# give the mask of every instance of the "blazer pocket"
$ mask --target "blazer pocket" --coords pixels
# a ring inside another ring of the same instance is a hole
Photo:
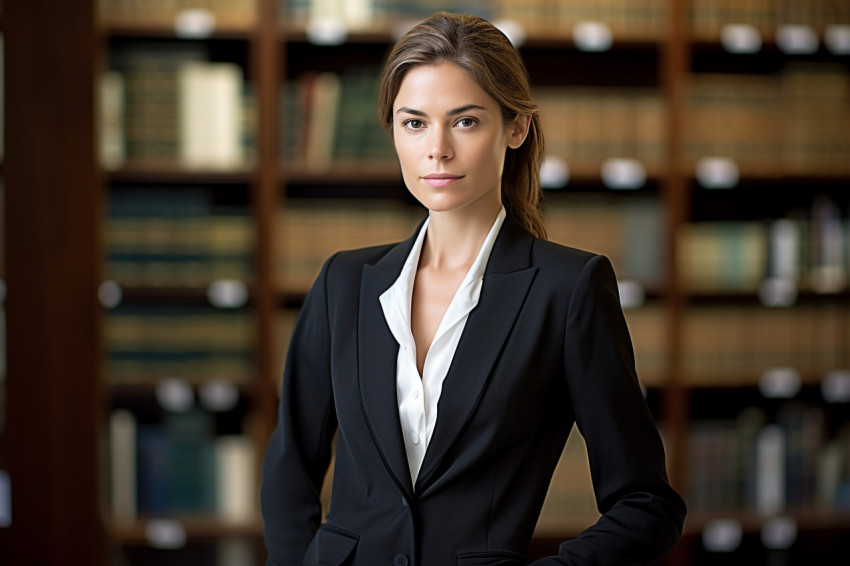
[[[457,555],[457,566],[522,566],[525,562],[523,555],[508,551],[482,551],[480,552],[472,552],[462,553]]]
[[[342,566],[349,563],[349,559],[353,554],[360,538],[353,533],[325,524],[320,527],[313,538],[305,554],[303,566]]]

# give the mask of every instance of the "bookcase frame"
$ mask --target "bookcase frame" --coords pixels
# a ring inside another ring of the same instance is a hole
[[[171,37],[171,30],[101,26],[97,0],[81,0],[72,4],[32,0],[5,3],[2,23],[6,38],[6,160],[2,172],[5,183],[5,272],[7,276],[8,426],[1,446],[13,481],[13,527],[0,530],[0,561],[18,563],[106,565],[109,548],[147,544],[142,523],[119,527],[107,517],[104,488],[108,480],[104,443],[110,388],[102,374],[102,310],[96,298],[103,271],[102,233],[104,192],[110,181],[179,182],[236,181],[248,184],[256,228],[255,282],[250,291],[257,322],[256,378],[246,391],[253,403],[252,431],[260,455],[275,424],[277,407],[275,352],[285,346],[275,334],[275,317],[282,307],[298,305],[299,297],[275,288],[276,209],[286,205],[286,185],[294,180],[314,185],[339,184],[347,175],[333,170],[324,174],[289,169],[279,161],[278,94],[290,41],[304,41],[304,34],[281,25],[277,0],[257,0],[257,22],[247,30],[225,30],[215,37],[248,40],[258,107],[257,160],[249,170],[233,172],[131,169],[105,173],[96,162],[96,82],[104,68],[109,36]],[[695,43],[689,37],[688,0],[668,0],[668,32],[660,41],[660,83],[666,106],[667,161],[660,180],[662,206],[668,219],[665,238],[665,331],[667,347],[659,416],[666,426],[670,479],[681,492],[687,489],[687,437],[694,391],[683,379],[683,332],[685,313],[692,299],[681,285],[676,257],[676,239],[681,226],[691,219],[693,180],[683,171],[684,85]],[[255,539],[260,547],[261,525],[234,527],[206,520],[185,523],[190,540],[231,536]],[[850,530],[850,516],[838,511],[803,510],[795,515],[801,530],[818,533]],[[689,517],[684,538],[663,563],[689,564],[703,528],[716,516]],[[757,532],[765,518],[742,512],[738,517],[746,532]],[[352,35],[350,42],[390,44],[389,34]],[[566,38],[535,39],[536,49],[565,48]],[[535,541],[530,552],[549,553],[555,541],[540,538]],[[393,171],[378,172],[375,183],[386,183]],[[644,49],[646,45],[633,40],[631,49]]]

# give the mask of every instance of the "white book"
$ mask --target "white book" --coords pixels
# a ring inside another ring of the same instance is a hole
[[[125,102],[125,86],[123,74],[116,71],[107,71],[101,76],[100,91],[100,122],[99,126],[100,142],[100,155],[101,163],[106,169],[113,170],[121,166],[125,159],[125,139],[124,124]]]
[[[188,62],[181,65],[178,74],[179,155],[182,163],[190,167],[231,168],[239,165],[243,162],[242,125],[242,71],[238,65],[227,63]]]
[[[225,435],[216,439],[216,467],[217,471],[216,488],[217,514],[225,522],[249,522],[257,518],[258,502],[258,493],[255,470],[255,447],[252,439],[244,435]]]
[[[759,433],[756,440],[756,507],[759,512],[765,514],[773,514],[779,512],[785,507],[786,499],[786,434],[779,425],[767,425]]]
[[[137,425],[135,416],[128,410],[120,409],[114,411],[110,416],[109,422],[110,468],[111,483],[110,488],[112,518],[118,521],[132,521],[137,517],[136,432]]]

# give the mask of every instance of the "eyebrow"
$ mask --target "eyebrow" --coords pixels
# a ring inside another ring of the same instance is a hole
[[[473,109],[486,110],[484,107],[474,104],[469,104],[449,110],[446,114],[448,116],[452,116],[466,112]],[[407,113],[412,115],[424,117],[428,115],[422,111],[405,107],[401,107],[396,112],[396,114],[403,113]]]

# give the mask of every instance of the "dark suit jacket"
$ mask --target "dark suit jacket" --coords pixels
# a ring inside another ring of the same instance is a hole
[[[635,372],[632,347],[619,302],[614,272],[606,258],[536,239],[508,218],[502,228],[487,265],[478,306],[471,312],[442,389],[436,426],[415,486],[411,483],[399,421],[395,369],[398,345],[386,324],[378,298],[396,279],[414,241],[339,253],[327,261],[307,298],[293,335],[285,369],[279,422],[265,453],[261,501],[270,566],[292,566],[300,564],[383,566],[522,565],[553,472],[574,421],[586,439],[596,498],[602,517],[576,539],[562,544],[557,557],[543,559],[539,565],[602,565],[650,563],[666,553],[679,537],[685,513],[684,503],[668,484],[662,443],[645,404]],[[320,525],[319,493],[331,456],[332,439],[338,429],[332,501],[326,522]]]

